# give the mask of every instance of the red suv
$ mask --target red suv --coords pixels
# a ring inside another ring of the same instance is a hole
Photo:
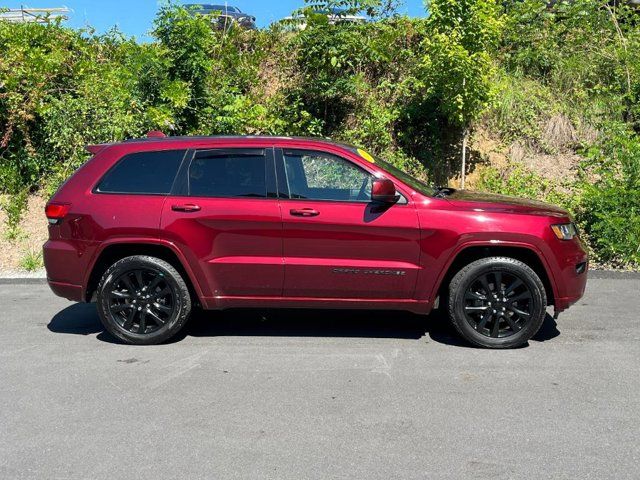
[[[557,314],[582,297],[587,279],[587,254],[568,213],[558,207],[529,200],[431,187],[358,148],[319,139],[276,137],[155,137],[87,147],[95,155],[62,186],[46,207],[50,235],[43,252],[49,283],[55,294],[80,302],[97,301],[99,315],[107,330],[127,343],[154,344],[170,338],[184,326],[195,304],[207,310],[239,307],[353,308],[406,310],[426,314],[440,304],[445,305],[458,332],[472,344],[502,349],[521,345],[536,333],[545,318],[547,305],[553,305]]]

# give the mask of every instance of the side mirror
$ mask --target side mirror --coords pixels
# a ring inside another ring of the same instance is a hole
[[[385,178],[376,178],[373,180],[371,197],[372,202],[387,204],[391,204],[396,203],[399,199],[401,197],[397,194],[394,183],[390,180]]]

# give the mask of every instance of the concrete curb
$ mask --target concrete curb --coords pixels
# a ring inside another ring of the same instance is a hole
[[[640,280],[640,272],[636,271],[627,271],[605,270],[592,270],[588,272],[589,279],[624,279],[629,280],[633,279]]]
[[[21,278],[17,277],[15,278],[0,278],[0,285],[19,285],[42,284],[46,284],[48,279],[41,277],[25,277]]]
[[[589,279],[604,279],[627,280],[640,280],[640,271],[626,271],[604,270],[592,270],[588,272]],[[46,284],[47,280],[45,276],[20,277],[17,276],[13,277],[0,277],[0,285],[31,285]]]

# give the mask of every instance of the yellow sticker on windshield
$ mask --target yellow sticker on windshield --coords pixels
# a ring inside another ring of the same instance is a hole
[[[357,151],[360,156],[371,163],[375,163],[375,161],[373,157],[367,152],[362,149],[358,149]]]

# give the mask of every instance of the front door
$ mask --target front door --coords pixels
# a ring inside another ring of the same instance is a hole
[[[205,296],[215,298],[245,296],[281,296],[283,287],[282,222],[275,186],[275,170],[272,148],[230,148],[194,151],[190,160],[181,169],[182,184],[177,187],[178,193],[167,197],[163,210],[161,230],[167,239],[179,245],[194,269]]]
[[[305,150],[277,149],[279,185],[287,198],[281,199],[283,223],[285,275],[284,297],[340,298],[345,299],[410,299],[413,295],[419,268],[420,234],[417,213],[413,204],[404,197],[400,202],[391,206],[381,206],[370,201],[372,174],[350,160],[323,151]]]

